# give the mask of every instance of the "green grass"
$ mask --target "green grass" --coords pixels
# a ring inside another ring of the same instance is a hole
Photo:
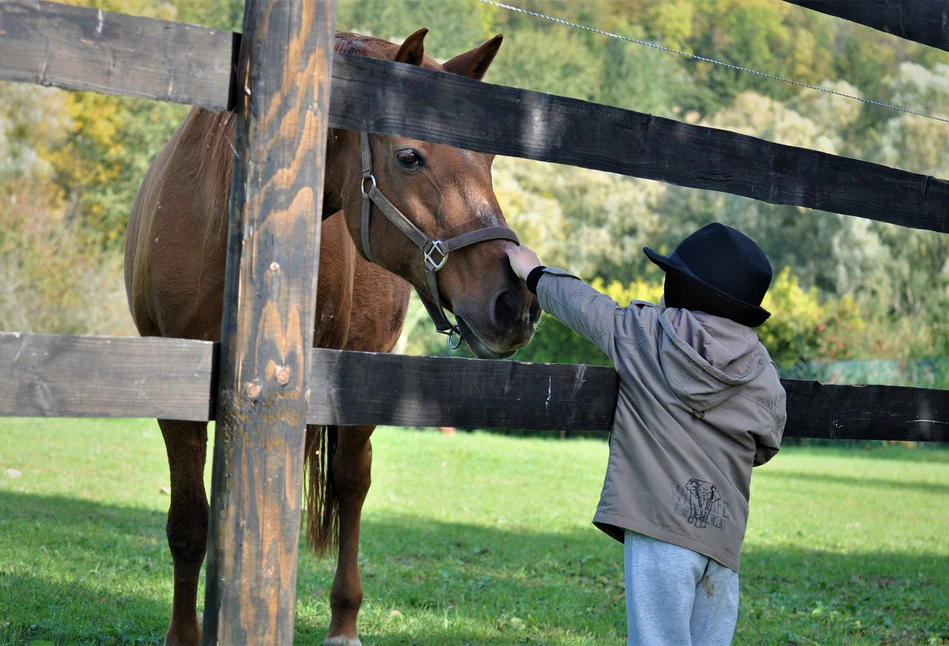
[[[602,441],[556,441],[469,434],[451,435],[381,428],[374,436],[374,480],[365,511],[361,561],[366,597],[360,620],[365,645],[624,644],[622,548],[589,525],[602,481],[607,448]],[[788,448],[754,475],[751,518],[743,556],[741,609],[735,644],[948,644],[949,632],[949,450],[849,450]],[[0,420],[0,644],[160,644],[171,603],[171,562],[164,539],[167,469],[157,424],[142,420],[6,420]],[[300,552],[296,643],[321,645],[328,619],[328,592],[333,566]],[[23,473],[18,479],[2,473],[10,467]]]

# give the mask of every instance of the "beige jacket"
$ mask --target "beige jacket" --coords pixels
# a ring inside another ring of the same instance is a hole
[[[593,524],[620,542],[626,529],[696,551],[738,572],[741,547],[748,517],[751,469],[768,461],[778,451],[786,419],[786,395],[772,360],[752,329],[725,318],[638,301],[624,307],[563,270],[548,268],[537,283],[537,294],[542,308],[602,349],[610,357],[620,378],[618,401],[611,430],[608,468]]]

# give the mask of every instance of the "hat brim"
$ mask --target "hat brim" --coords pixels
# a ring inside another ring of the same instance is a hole
[[[672,273],[693,283],[698,287],[709,292],[728,305],[730,312],[729,318],[749,327],[757,327],[764,323],[771,315],[768,311],[757,305],[743,301],[724,292],[707,283],[696,275],[676,256],[672,254],[665,256],[645,246],[643,250],[648,259],[667,273]]]

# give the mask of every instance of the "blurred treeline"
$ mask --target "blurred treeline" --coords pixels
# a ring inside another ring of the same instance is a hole
[[[661,274],[640,253],[644,244],[668,253],[686,234],[715,219],[740,228],[762,244],[777,274],[767,306],[775,315],[759,332],[775,358],[784,364],[821,359],[906,359],[949,356],[949,237],[846,217],[550,164],[500,157],[495,164],[495,187],[506,216],[523,241],[537,250],[546,264],[562,266],[600,284],[620,302],[661,295]],[[873,106],[606,37],[471,0],[338,0],[337,29],[371,33],[396,42],[425,25],[427,52],[442,61],[502,32],[506,41],[485,81],[559,94],[721,128],[945,178],[949,176],[949,124]],[[123,236],[130,206],[146,168],[186,113],[187,107],[5,83],[0,92],[0,329],[91,334],[134,333],[126,309],[121,269]],[[519,6],[676,49],[942,117],[949,117],[949,54],[774,0],[518,0]],[[243,4],[233,0],[78,0],[70,3],[238,30]],[[602,363],[603,356],[550,319],[546,321],[532,344],[517,356],[522,360]],[[423,309],[413,308],[400,351],[443,353],[444,338],[431,332]]]

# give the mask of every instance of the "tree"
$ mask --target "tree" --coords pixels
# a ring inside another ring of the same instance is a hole
[[[19,84],[0,83],[0,149],[4,154],[0,159],[0,233],[0,329],[17,331],[83,334],[127,334],[131,332],[131,320],[126,309],[119,256],[90,252],[82,242],[78,222],[68,220],[64,192],[53,180],[57,172],[47,158],[58,153],[66,143],[73,124],[68,112],[68,94],[59,90]]]
[[[642,247],[654,239],[664,224],[655,209],[667,191],[664,184],[595,171],[522,160],[503,158],[496,161],[496,192],[508,220],[526,244],[533,247],[547,260],[590,278],[598,276],[627,282],[652,271],[652,265],[642,256]]]

